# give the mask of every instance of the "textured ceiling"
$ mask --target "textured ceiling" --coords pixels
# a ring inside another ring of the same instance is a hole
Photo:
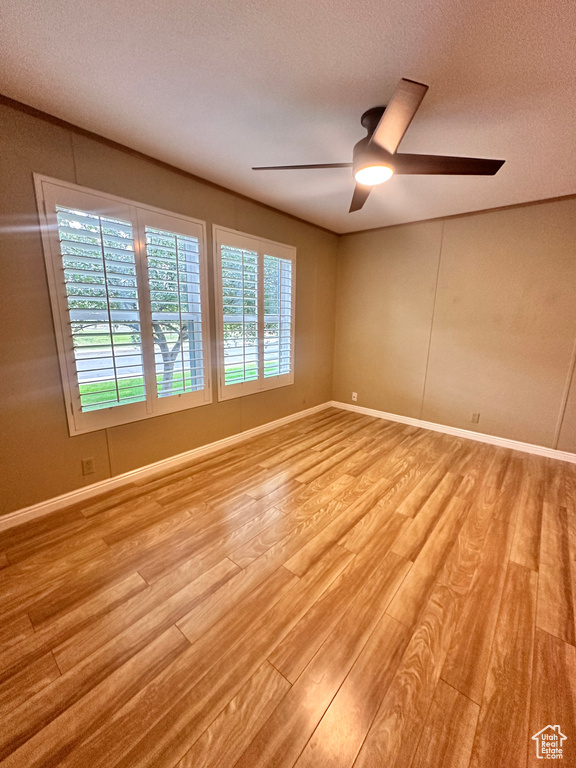
[[[574,122],[576,99],[576,3],[572,0],[395,0],[203,0],[97,0],[1,0],[0,93],[339,233],[576,193]],[[387,101],[401,76],[429,83],[430,89],[399,151],[501,158],[507,162],[496,177],[396,177],[375,190],[361,212],[347,213],[354,183],[349,170],[253,172],[251,165],[350,162],[353,144],[365,135],[359,121],[362,111]]]

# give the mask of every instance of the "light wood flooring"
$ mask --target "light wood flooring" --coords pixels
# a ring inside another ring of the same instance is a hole
[[[565,736],[563,768],[576,765],[575,688],[576,466],[332,409],[290,424],[180,469],[0,534],[0,766],[9,767],[299,768],[516,768],[539,765],[532,735],[548,724],[559,724]]]

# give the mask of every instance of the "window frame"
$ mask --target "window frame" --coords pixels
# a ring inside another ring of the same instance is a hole
[[[213,402],[211,374],[211,339],[209,314],[208,263],[206,243],[206,222],[190,217],[35,173],[34,181],[46,269],[69,432],[73,436],[133,422],[208,404]],[[144,382],[146,394],[146,400],[88,411],[81,411],[79,384],[76,367],[70,322],[56,211],[56,205],[83,210],[129,221],[132,227],[140,319]],[[193,237],[198,239],[204,383],[204,389],[158,398],[157,387],[145,231],[147,226]]]
[[[216,323],[216,352],[218,376],[218,400],[223,401],[291,385],[294,383],[296,301],[296,260],[297,252],[295,247],[213,224],[212,228],[213,244]],[[225,385],[223,295],[221,250],[222,246],[226,246],[257,252],[258,274],[258,302],[257,306],[258,324],[258,358],[259,374],[257,379],[236,384]],[[290,373],[264,377],[264,339],[261,333],[264,323],[264,255],[291,261],[291,318],[290,341]]]

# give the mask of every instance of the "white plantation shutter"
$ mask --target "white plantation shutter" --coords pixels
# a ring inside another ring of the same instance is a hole
[[[214,227],[216,276],[219,364],[219,399],[227,399],[293,383],[294,296],[295,248],[264,240],[219,227]]]
[[[257,252],[224,246],[221,251],[222,275],[222,316],[224,341],[223,348],[223,357],[224,377],[226,385],[230,385],[257,380],[259,372],[258,315],[258,259]]]
[[[140,311],[135,263],[133,228],[130,222],[120,221],[88,212],[56,206],[58,231],[76,373],[79,386],[80,407],[83,412],[146,400],[142,352]]]
[[[35,176],[47,269],[70,432],[77,434],[211,402],[207,306],[205,230],[202,222],[160,212],[154,209],[41,176]]]
[[[264,254],[264,378],[272,377],[291,373],[292,335],[292,261],[271,256]]]
[[[155,371],[158,396],[164,397],[202,390],[204,386],[204,365],[202,331],[202,306],[198,239],[146,226],[146,247],[149,285],[155,353]]]

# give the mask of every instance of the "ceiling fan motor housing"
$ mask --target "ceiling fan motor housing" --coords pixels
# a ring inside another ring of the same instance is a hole
[[[394,170],[393,161],[393,155],[377,145],[371,144],[369,147],[371,135],[370,133],[368,136],[361,140],[354,146],[353,155],[353,172],[354,176],[361,169],[372,166],[386,166]]]
[[[367,130],[368,138],[371,137],[386,109],[386,106],[376,106],[364,112],[361,118],[361,124]]]

